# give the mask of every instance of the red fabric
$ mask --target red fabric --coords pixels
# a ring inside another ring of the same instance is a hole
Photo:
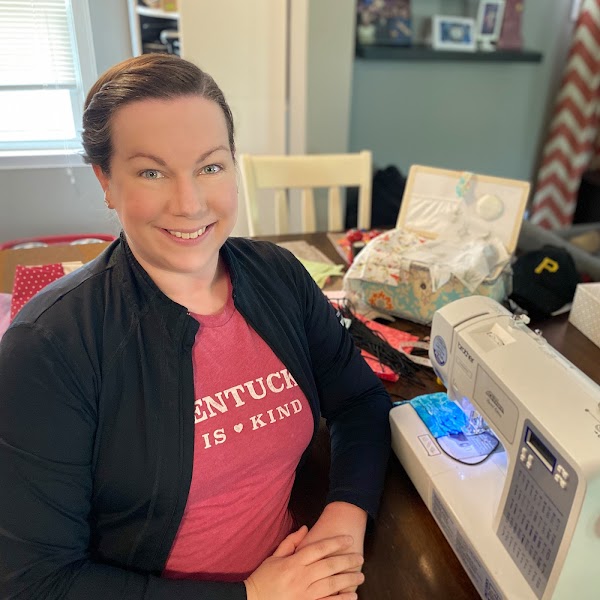
[[[36,266],[29,266],[17,265],[15,271],[11,304],[10,320],[12,321],[24,304],[38,292],[49,284],[64,275],[64,270],[61,263]]]
[[[211,580],[239,581],[245,578],[272,552],[293,527],[288,504],[297,465],[312,436],[313,418],[308,402],[279,359],[236,310],[231,297],[222,312],[210,317],[194,315],[201,323],[193,350],[195,389],[195,439],[193,475],[185,512],[164,572],[164,577]]]
[[[386,342],[396,349],[401,350],[404,343],[408,342],[417,341],[419,337],[408,333],[379,323],[368,319],[357,313],[355,317],[362,321],[371,329],[378,332]],[[362,356],[373,371],[379,378],[385,381],[397,382],[400,376],[387,366],[381,363],[375,356],[364,350],[360,350]],[[412,352],[412,347],[408,346],[403,351],[409,354]],[[335,307],[337,304],[336,300],[331,300],[331,304]]]
[[[400,349],[403,343],[411,341],[417,341],[419,338],[413,335],[367,319],[357,315],[359,319],[367,324],[369,328],[380,333],[385,340],[395,349]],[[374,372],[380,379],[395,382],[399,380],[399,375],[383,364],[374,356],[361,349],[361,354]],[[407,347],[404,351],[409,354],[412,350],[412,347]]]

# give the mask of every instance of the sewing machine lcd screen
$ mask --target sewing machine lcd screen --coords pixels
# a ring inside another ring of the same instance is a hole
[[[552,472],[556,464],[556,460],[554,456],[546,446],[534,432],[528,427],[527,430],[525,439],[526,443],[535,453],[544,465]]]

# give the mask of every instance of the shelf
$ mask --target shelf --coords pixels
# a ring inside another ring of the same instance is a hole
[[[136,10],[139,15],[150,17],[170,19],[179,20],[179,13],[171,11],[166,11],[159,9],[155,9],[138,5],[136,6]]]
[[[435,50],[430,47],[424,46],[363,45],[356,45],[356,57],[369,60],[429,61],[482,62],[514,62],[537,63],[541,62],[543,58],[542,53],[530,50],[505,50],[468,52],[464,51],[449,51]]]

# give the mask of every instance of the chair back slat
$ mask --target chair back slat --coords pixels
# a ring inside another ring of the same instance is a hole
[[[276,215],[275,219],[276,235],[285,234],[288,230],[288,200],[287,191],[284,189],[277,189],[275,192]]]
[[[340,231],[343,229],[342,216],[342,211],[340,190],[340,186],[333,186],[329,188],[328,199],[328,231]]]
[[[314,194],[312,188],[304,188],[301,193],[302,227],[304,233],[312,233],[316,232],[316,215]]]
[[[319,155],[293,155],[277,156],[241,155],[240,162],[247,213],[249,232],[251,236],[270,233],[260,229],[258,212],[259,191],[269,189],[275,190],[275,232],[279,234],[288,232],[288,220],[289,200],[284,190],[299,189],[301,202],[300,208],[303,233],[316,232],[316,213],[314,188],[328,188],[328,229],[332,231],[341,231],[343,227],[342,205],[340,187],[359,187],[359,193],[357,226],[366,229],[370,228],[372,159],[370,151],[363,151],[359,153]]]

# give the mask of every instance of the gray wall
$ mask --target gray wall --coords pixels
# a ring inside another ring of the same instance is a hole
[[[354,64],[350,140],[350,150],[373,149],[375,165],[395,164],[404,172],[413,162],[503,176],[530,179],[534,171],[548,109],[548,98],[558,82],[557,78],[566,48],[570,0],[526,0],[524,31],[527,46],[545,53],[543,64],[448,63],[357,60]],[[21,237],[79,232],[116,232],[117,226],[104,208],[101,191],[89,167],[74,166],[70,169],[46,169],[0,170],[0,241]],[[89,0],[98,72],[131,55],[127,9],[125,0]],[[461,10],[476,10],[477,0],[414,0],[417,23],[423,15],[437,13],[459,14]]]
[[[523,29],[526,48],[543,52],[543,63],[497,63],[378,61],[356,59],[354,68],[350,150],[373,149],[375,165],[382,167],[393,163],[405,174],[412,163],[528,180],[534,177],[548,109],[548,104],[558,83],[556,74],[561,72],[568,39],[565,34],[572,28],[569,19],[571,0],[526,0]],[[417,19],[428,11],[452,14],[455,3],[450,0],[420,0],[411,4],[418,8]],[[476,4],[466,0],[468,10],[476,11]]]
[[[118,233],[118,224],[104,206],[102,191],[89,166],[80,166],[80,160],[73,159],[72,168],[21,169],[9,170],[0,169],[0,241],[7,241],[15,238],[85,232]],[[89,0],[97,69],[99,74],[112,65],[131,56],[131,48],[127,4],[124,0]]]

